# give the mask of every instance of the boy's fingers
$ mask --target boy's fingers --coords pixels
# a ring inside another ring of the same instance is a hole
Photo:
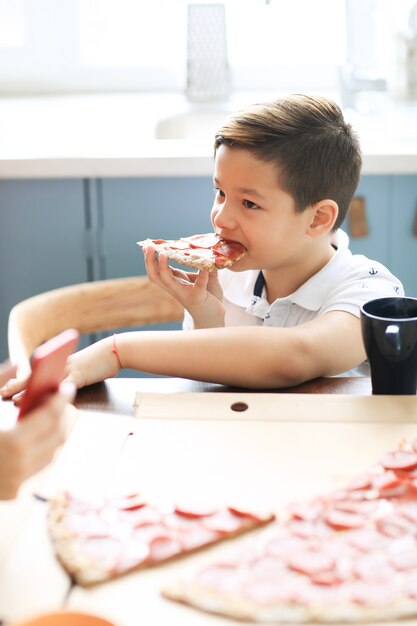
[[[28,382],[29,376],[22,379],[11,379],[0,389],[0,393],[3,398],[9,398],[22,391],[26,388]]]
[[[206,290],[208,284],[210,272],[206,269],[201,269],[203,270],[200,270],[197,276],[194,284],[196,289],[202,291]]]
[[[17,366],[13,365],[8,361],[5,362],[1,364],[0,365],[0,386],[5,385],[9,379],[15,378]]]

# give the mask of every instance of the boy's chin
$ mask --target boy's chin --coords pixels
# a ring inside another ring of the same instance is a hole
[[[231,266],[227,268],[229,271],[236,272],[241,272],[255,268],[252,267],[242,259],[238,261]]]

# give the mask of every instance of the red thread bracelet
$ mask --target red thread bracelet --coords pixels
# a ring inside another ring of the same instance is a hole
[[[116,334],[113,334],[113,343],[112,352],[116,357],[119,367],[119,369],[123,369],[123,367],[119,357],[118,351],[116,343]]]

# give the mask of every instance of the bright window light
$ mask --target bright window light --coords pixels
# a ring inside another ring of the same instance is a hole
[[[187,19],[187,0],[0,0],[0,93],[43,93],[111,91],[184,91],[186,83]],[[346,6],[355,2],[364,13],[372,11],[369,7],[375,5],[387,26],[400,5],[412,0],[268,0],[225,0],[228,52],[233,88],[237,91],[333,90],[338,88],[340,69],[346,62]],[[387,49],[385,31],[383,37],[375,40],[378,50],[375,56],[382,59]]]

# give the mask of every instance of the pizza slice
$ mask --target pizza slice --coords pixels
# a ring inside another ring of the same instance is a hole
[[[139,246],[153,245],[157,252],[164,251],[169,259],[180,264],[197,269],[207,269],[211,271],[214,269],[221,269],[232,266],[246,254],[246,248],[241,244],[235,241],[229,241],[221,238],[215,233],[195,235],[177,240],[149,239],[138,242]]]
[[[158,506],[149,504],[137,493],[122,498],[104,499],[85,499],[63,492],[49,500],[48,530],[57,558],[76,583],[86,586],[109,580],[140,568],[152,566],[189,553],[271,522],[275,518],[272,513],[263,514],[231,507],[205,508],[196,505]]]
[[[295,503],[288,507],[288,514],[281,524],[271,526],[229,554],[165,588],[162,592],[166,597],[206,611],[245,621],[276,624],[287,623],[356,623],[392,620],[417,616],[417,442],[386,454],[376,466],[341,489],[324,497],[318,497],[309,502]]]

